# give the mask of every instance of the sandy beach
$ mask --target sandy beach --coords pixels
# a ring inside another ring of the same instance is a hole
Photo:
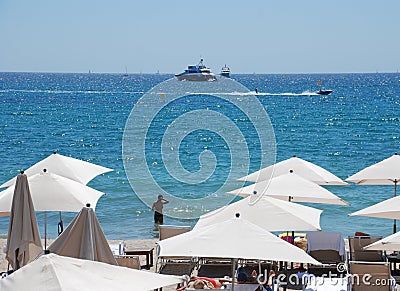
[[[138,239],[136,240],[124,240],[127,249],[147,249],[156,248],[156,243],[159,239]],[[1,250],[0,261],[0,272],[6,271],[8,263],[6,259],[5,260],[5,255],[3,251],[3,247],[5,247],[7,240],[7,236],[4,234],[0,234],[0,246]],[[173,291],[176,289],[174,285],[169,287],[164,287],[163,290],[168,291]],[[123,240],[109,240],[109,244],[118,244]],[[156,255],[154,252],[154,258],[153,267],[149,270],[153,272],[155,271],[155,265]],[[140,256],[141,264],[142,265],[146,264],[144,256]],[[47,244],[49,245],[55,239],[48,239]],[[42,242],[44,246],[44,241],[42,241]]]
[[[140,239],[136,240],[124,240],[124,241],[126,245],[127,249],[147,249],[154,248],[156,247],[156,243],[159,239]],[[7,240],[6,235],[2,234],[0,234],[0,247],[1,251],[0,260],[0,272],[6,271],[8,263],[6,259],[5,260],[5,255],[3,251],[4,246],[5,247]],[[122,240],[109,240],[109,244],[117,244]],[[141,261],[141,265],[145,265],[145,258],[144,256],[140,256]],[[50,245],[53,240],[54,239],[48,239],[47,244],[48,245]],[[153,263],[154,266],[149,270],[154,271],[155,271],[155,261]],[[154,254],[154,260],[157,260],[156,259],[155,252]],[[42,242],[44,246],[44,242],[42,241]]]

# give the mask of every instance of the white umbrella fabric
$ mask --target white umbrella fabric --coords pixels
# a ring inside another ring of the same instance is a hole
[[[372,185],[396,185],[400,180],[400,157],[396,152],[394,155],[362,170],[347,178],[346,181],[353,182],[357,184]]]
[[[27,290],[50,290],[54,291],[77,290],[95,290],[99,291],[112,290],[120,290],[147,291],[178,284],[182,282],[182,278],[175,276],[167,275],[163,275],[151,272],[116,266],[99,262],[59,256],[55,254],[42,255],[40,258],[15,272],[5,278],[0,280],[0,290],[4,291]]]
[[[395,219],[400,219],[400,196],[397,196],[378,203],[350,214],[348,215],[351,216],[360,216],[380,218]]]
[[[7,239],[6,258],[14,270],[16,270],[34,260],[43,250],[40,238],[35,212],[30,194],[27,176],[23,174],[17,176],[12,202],[9,226]]]
[[[246,197],[253,194],[270,196],[279,199],[294,202],[298,202],[321,203],[325,204],[348,205],[349,204],[328,190],[315,183],[308,180],[295,173],[290,173],[277,176],[269,180],[261,181],[251,185],[228,192],[230,194],[238,195],[244,197]]]
[[[297,157],[293,155],[293,157],[262,169],[258,171],[246,176],[239,179],[239,181],[244,181],[257,182],[271,179],[272,177],[276,177],[281,175],[290,173],[291,171],[299,175],[308,180],[321,185],[349,185],[341,179],[330,172],[321,167],[317,165]]]
[[[235,217],[225,221],[178,235],[158,242],[160,257],[195,257],[218,258],[245,259],[281,261],[305,263],[320,265],[320,263],[314,259],[301,249],[283,240],[262,228],[240,217]]]
[[[92,208],[88,207],[83,207],[82,209],[66,228],[48,248],[51,253],[55,253],[59,255],[102,262],[116,265],[117,264],[109,245],[96,216]]]
[[[35,211],[55,211],[78,212],[88,203],[95,209],[98,200],[104,193],[67,178],[45,171],[27,178],[28,179],[30,190]],[[10,187],[0,193],[0,212],[9,212],[11,208],[11,204],[13,192],[13,187]]]
[[[112,171],[111,169],[91,163],[70,157],[65,156],[55,153],[32,166],[23,172],[29,177],[41,173],[43,169],[47,169],[51,173],[59,175],[75,181],[85,185],[95,177],[101,174]],[[0,185],[0,189],[1,188],[12,186],[15,182],[16,178],[14,178]]]
[[[201,216],[194,228],[196,230],[224,221],[231,219],[236,213],[240,213],[242,218],[270,232],[291,230],[296,231],[310,231],[321,230],[320,225],[320,218],[322,210],[281,200],[266,196],[263,196],[252,202],[250,196],[241,200],[208,213]]]
[[[346,181],[352,182],[361,185],[394,185],[394,197],[396,197],[397,185],[400,179],[400,156],[396,153],[390,157],[368,167],[358,172],[346,179]],[[394,220],[393,229],[393,233],[397,232],[396,231],[396,220]]]
[[[45,249],[46,247],[47,236],[46,221],[46,211],[54,211],[79,212],[86,204],[90,204],[95,209],[98,200],[104,193],[67,178],[48,172],[44,170],[40,173],[32,176],[28,178],[33,204],[36,211],[45,211]],[[0,193],[0,212],[6,213],[10,211],[13,191],[12,186]]]
[[[367,246],[364,247],[364,250],[369,250],[388,251],[392,252],[396,251],[400,251],[400,232],[396,232],[398,233],[393,234]]]
[[[159,248],[159,257],[194,257],[217,258],[228,258],[232,260],[232,290],[234,290],[234,279],[235,259],[242,259],[267,260],[306,263],[320,265],[320,263],[299,248],[279,238],[268,231],[246,220],[241,218],[238,212],[234,218],[190,231],[158,242]]]

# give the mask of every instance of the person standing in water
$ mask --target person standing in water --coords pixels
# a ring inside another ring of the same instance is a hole
[[[162,194],[158,195],[158,200],[153,203],[152,208],[154,211],[154,223],[159,224],[163,224],[163,215],[162,211],[163,209],[163,205],[169,203],[169,201],[163,198]]]

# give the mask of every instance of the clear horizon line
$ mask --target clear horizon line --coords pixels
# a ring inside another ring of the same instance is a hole
[[[55,74],[102,74],[125,75],[153,75],[157,74],[162,75],[174,75],[177,73],[159,72],[104,72],[90,71],[85,72],[73,71],[0,71],[0,73],[32,73]],[[312,75],[319,74],[391,74],[389,73],[397,74],[399,73],[398,69],[397,71],[376,71],[356,72],[358,71],[350,72],[267,72],[269,73],[263,72],[245,72],[231,73],[231,75],[281,75],[290,74],[294,75],[299,74],[308,74]]]

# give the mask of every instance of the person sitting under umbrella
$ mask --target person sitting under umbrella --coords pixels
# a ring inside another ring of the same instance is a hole
[[[250,277],[249,275],[248,275],[244,267],[239,267],[237,270],[237,279],[238,283],[253,283],[257,282],[257,274],[256,270],[253,270]]]

